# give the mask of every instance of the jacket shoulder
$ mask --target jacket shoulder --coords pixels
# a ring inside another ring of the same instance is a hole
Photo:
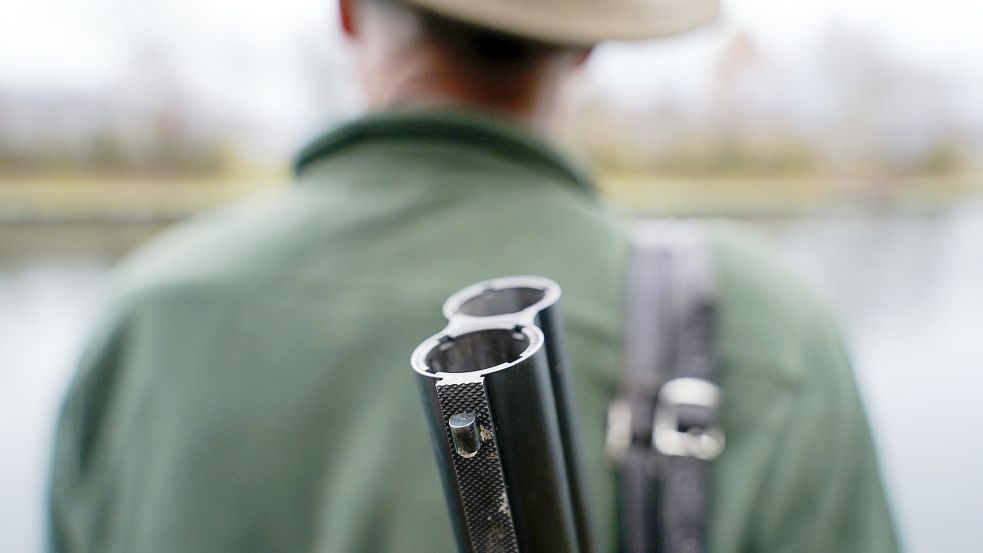
[[[166,230],[142,246],[117,268],[114,275],[115,285],[119,299],[124,301],[171,291],[221,288],[229,290],[276,278],[289,263],[289,257],[297,255],[297,248],[303,246],[300,227],[303,221],[315,217],[310,202],[305,200],[303,192],[289,188],[246,198],[201,214]]]
[[[710,231],[716,262],[720,297],[721,357],[751,371],[765,371],[769,378],[777,377],[785,384],[794,386],[823,369],[812,362],[815,353],[822,353],[824,358],[842,356],[842,345],[838,325],[829,308],[812,287],[781,260],[777,246],[761,233],[743,225],[723,222],[711,224]]]

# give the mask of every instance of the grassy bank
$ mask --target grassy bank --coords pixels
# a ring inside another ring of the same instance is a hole
[[[891,207],[905,209],[931,209],[969,197],[983,195],[983,176],[882,178],[765,177],[757,178],[667,178],[663,177],[611,175],[601,179],[601,194],[613,204],[642,214],[728,214],[745,215],[790,214],[828,210],[843,206]],[[217,178],[186,178],[174,179],[107,176],[56,176],[24,178],[0,178],[0,223],[15,224],[144,222],[170,222],[238,197],[286,185],[289,179],[284,173]]]
[[[116,176],[55,177],[22,179],[0,179],[0,223],[64,223],[159,222],[173,221],[235,198],[280,186],[287,178],[281,175],[262,175],[247,177],[176,179],[120,177]]]

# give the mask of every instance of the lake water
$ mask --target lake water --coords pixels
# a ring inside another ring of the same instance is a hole
[[[908,550],[917,553],[983,552],[983,535],[976,527],[983,512],[983,478],[976,473],[983,458],[983,407],[976,397],[983,388],[983,203],[972,203],[924,215],[850,213],[791,219],[772,218],[755,222],[775,237],[788,259],[839,311],[848,335],[860,382],[882,454],[882,463]],[[53,422],[58,400],[67,382],[78,349],[109,291],[107,264],[157,229],[139,225],[104,227],[0,227],[0,443],[4,443],[0,471],[0,552],[29,553],[40,550],[44,483]]]

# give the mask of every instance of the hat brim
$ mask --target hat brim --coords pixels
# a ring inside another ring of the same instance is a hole
[[[599,6],[597,2],[588,4],[583,2],[567,4],[562,10],[551,9],[544,3],[510,0],[403,0],[406,2],[448,17],[476,25],[549,43],[577,45],[590,45],[609,40],[631,41],[648,39],[678,34],[704,25],[716,19],[719,12],[718,0],[669,0],[624,2],[619,6]]]

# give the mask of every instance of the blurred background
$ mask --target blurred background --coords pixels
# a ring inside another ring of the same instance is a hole
[[[882,465],[909,552],[982,552],[983,478],[976,473],[983,454],[979,390],[983,390],[983,31],[983,5],[977,0],[798,0],[728,0],[720,24],[681,38],[601,47],[570,89],[556,133],[564,148],[596,172],[604,195],[616,207],[644,216],[681,215],[743,218],[772,235],[787,258],[841,314],[882,456]],[[290,157],[305,140],[362,109],[344,41],[337,30],[333,0],[283,0],[274,3],[219,0],[34,0],[6,4],[0,23],[0,444],[0,550],[13,553],[40,551],[46,468],[54,415],[80,346],[110,289],[109,266],[165,226],[228,199],[288,185]]]

